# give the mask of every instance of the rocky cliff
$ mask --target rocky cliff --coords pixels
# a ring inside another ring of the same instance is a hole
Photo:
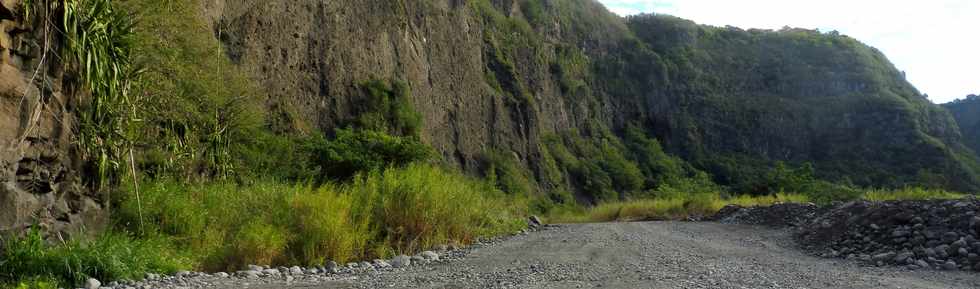
[[[44,24],[45,13],[54,13],[35,6],[35,17],[25,19],[21,2],[5,0],[0,7],[0,110],[0,231],[21,231],[35,224],[50,230],[63,232],[98,231],[103,219],[102,201],[82,185],[81,162],[75,149],[74,138],[76,94],[70,77],[65,73],[56,53],[61,47],[53,23]]]
[[[298,109],[298,116],[327,131],[356,115],[358,101],[366,96],[357,84],[372,79],[405,81],[411,88],[414,105],[424,116],[424,139],[438,149],[446,159],[472,172],[480,168],[481,155],[490,150],[504,151],[532,170],[539,181],[547,174],[541,137],[565,133],[596,137],[604,127],[617,134],[628,125],[639,125],[645,132],[665,143],[666,149],[711,172],[722,184],[737,185],[777,161],[814,164],[820,177],[865,186],[933,185],[962,190],[977,189],[977,171],[965,163],[976,158],[964,148],[950,114],[927,101],[880,52],[844,35],[796,29],[768,31],[703,26],[669,16],[655,15],[619,18],[592,0],[558,1],[479,0],[411,1],[237,1],[211,0],[203,6],[230,57],[253,73],[270,96],[270,102],[285,102]]]

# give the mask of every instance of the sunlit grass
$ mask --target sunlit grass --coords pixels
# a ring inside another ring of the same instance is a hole
[[[876,189],[867,191],[862,195],[863,200],[876,201],[915,200],[934,200],[957,199],[961,199],[967,195],[936,189],[912,188],[903,188],[905,189],[886,190]]]
[[[689,195],[664,198],[646,199],[622,202],[604,203],[578,214],[566,212],[549,215],[549,221],[560,223],[597,222],[655,220],[683,220],[688,218],[709,216],[714,214],[727,205],[754,206],[768,206],[778,203],[804,203],[809,201],[808,196],[797,194],[779,194],[768,196],[749,196],[745,195],[731,198],[722,198],[719,194],[702,193]]]
[[[811,197],[803,194],[793,194],[783,193],[762,196],[742,195],[726,198],[714,193],[694,193],[690,194],[674,194],[674,196],[649,199],[604,203],[588,209],[572,210],[562,210],[548,214],[548,220],[557,223],[608,222],[617,221],[670,220],[682,220],[699,217],[711,216],[727,205],[736,205],[744,207],[763,206],[769,206],[779,203],[807,203],[812,201]],[[884,190],[877,189],[865,191],[859,199],[871,201],[924,200],[960,199],[967,195],[941,190],[917,188],[904,188],[906,189]]]
[[[168,181],[153,182],[145,187],[138,204],[134,194],[122,199],[115,217],[130,230],[168,236],[176,240],[179,247],[197,256],[197,268],[211,271],[234,270],[248,264],[282,265],[291,264],[319,265],[329,260],[340,262],[386,257],[402,252],[409,253],[451,243],[466,244],[480,238],[519,230],[524,225],[517,213],[528,205],[513,202],[501,192],[482,182],[429,165],[412,165],[405,168],[390,169],[357,177],[352,183],[326,185],[319,187],[264,181],[246,186],[223,182],[208,184],[190,185]],[[140,209],[144,220],[140,226]]]

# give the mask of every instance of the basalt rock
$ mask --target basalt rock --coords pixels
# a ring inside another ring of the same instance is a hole
[[[82,185],[79,155],[75,145],[76,105],[78,94],[56,56],[62,46],[52,31],[56,27],[42,25],[48,20],[37,17],[30,22],[23,19],[21,1],[2,1],[0,12],[0,95],[0,233],[22,233],[27,228],[37,224],[47,234],[61,233],[63,239],[84,229],[88,232],[98,232],[104,222],[103,201]]]

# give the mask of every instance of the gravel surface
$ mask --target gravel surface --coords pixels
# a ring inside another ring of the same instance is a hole
[[[980,274],[961,271],[909,270],[899,267],[869,267],[850,260],[824,259],[808,255],[797,248],[789,231],[758,226],[709,223],[645,222],[597,224],[562,225],[461,251],[442,252],[439,260],[426,261],[426,265],[412,265],[401,268],[361,269],[344,269],[338,274],[314,274],[246,279],[241,273],[227,278],[205,276],[189,287],[278,289],[387,288],[690,288],[980,288]]]

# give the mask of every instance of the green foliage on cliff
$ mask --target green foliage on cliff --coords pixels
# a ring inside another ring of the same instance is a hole
[[[134,110],[142,104],[142,98],[132,91],[132,86],[139,74],[139,66],[134,64],[131,58],[134,48],[134,22],[127,14],[110,0],[64,1],[45,0],[41,1],[23,1],[21,8],[26,23],[37,25],[39,30],[43,30],[43,44],[34,44],[43,50],[40,65],[48,61],[62,64],[64,69],[76,82],[77,88],[69,90],[79,102],[70,104],[78,107],[78,142],[89,170],[86,183],[96,190],[103,191],[118,180],[124,165],[123,158],[132,144],[132,125],[140,119]],[[52,42],[62,46],[60,51],[47,51],[57,47]],[[48,82],[44,89],[52,89]],[[36,71],[32,78],[39,76]]]
[[[622,139],[607,130],[596,130],[598,135],[590,138],[584,137],[578,132],[569,132],[560,136],[545,138],[547,157],[555,160],[557,170],[565,173],[558,176],[563,180],[554,183],[572,184],[572,188],[561,186],[559,190],[579,190],[579,194],[587,197],[590,202],[595,203],[696,192],[719,192],[723,189],[712,181],[709,175],[695,168],[683,160],[664,152],[656,139],[650,138],[637,127],[629,126]]]
[[[392,136],[381,132],[366,130],[339,129],[332,140],[314,143],[311,156],[320,173],[319,180],[323,182],[331,180],[347,180],[359,173],[381,170],[391,166],[399,167],[418,162],[424,162],[434,154],[429,147],[412,138]]]
[[[964,153],[942,109],[926,100],[880,52],[846,36],[803,29],[747,30],[696,25],[689,21],[665,15],[630,16],[626,22],[637,38],[623,41],[623,50],[596,61],[596,81],[592,89],[614,97],[640,93],[655,124],[648,128],[665,141],[665,147],[711,173],[719,182],[739,189],[755,190],[751,186],[779,161],[813,164],[815,178],[861,186],[899,187],[912,185],[971,190],[978,189],[978,171],[962,160],[976,157]]]
[[[980,96],[974,95],[970,95],[965,98],[942,105],[951,112],[962,132],[963,140],[974,152],[980,152]]]
[[[156,155],[157,159],[144,159],[140,166],[189,178],[201,175],[223,177],[246,171],[242,155],[250,146],[261,145],[261,141],[268,140],[264,106],[247,76],[227,58],[221,45],[213,36],[208,26],[198,15],[199,3],[193,0],[165,1],[136,0],[119,2],[129,12],[137,17],[135,50],[133,61],[146,68],[137,90],[144,99],[144,105],[139,107],[143,120],[139,133],[138,145],[142,151]]]
[[[360,85],[367,97],[363,102],[358,105],[357,119],[354,123],[357,128],[382,132],[388,132],[396,135],[418,137],[421,132],[421,114],[414,110],[410,97],[412,92],[406,83],[399,81],[394,81],[390,85],[380,80],[370,80]]]

